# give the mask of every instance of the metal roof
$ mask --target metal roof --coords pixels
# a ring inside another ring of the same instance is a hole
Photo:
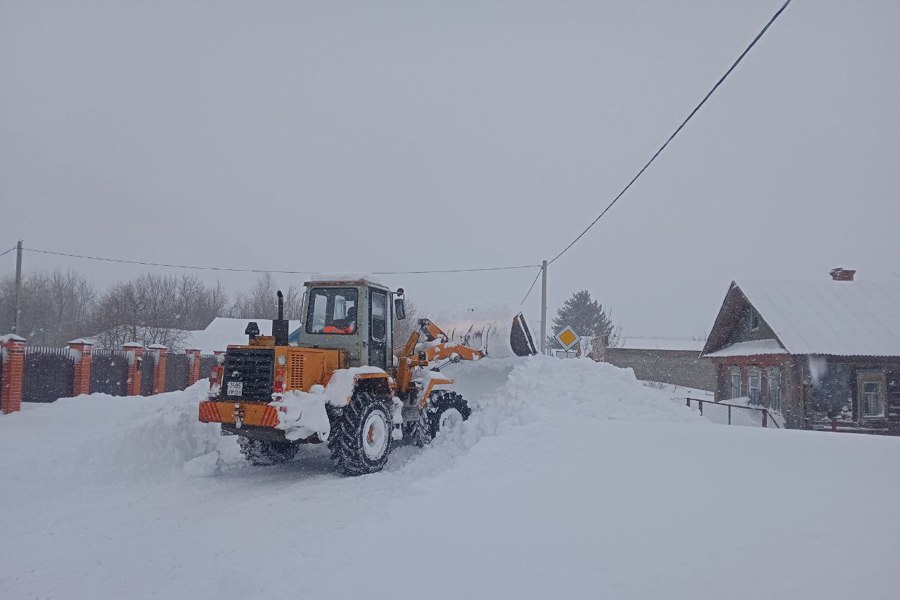
[[[743,294],[773,331],[781,345],[791,354],[814,354],[844,356],[900,356],[900,284],[895,283],[856,281],[742,281],[732,283],[729,298],[735,290]],[[728,301],[727,297],[714,328],[719,326]],[[708,347],[706,353],[714,349]]]

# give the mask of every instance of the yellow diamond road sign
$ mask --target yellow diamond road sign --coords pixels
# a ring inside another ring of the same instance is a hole
[[[580,338],[569,325],[554,336],[566,351],[570,349],[577,344]]]

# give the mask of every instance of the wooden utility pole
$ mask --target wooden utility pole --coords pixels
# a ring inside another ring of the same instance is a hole
[[[541,339],[540,346],[542,355],[546,353],[547,335],[547,274],[548,262],[543,259],[542,266],[542,290],[541,313]]]
[[[13,329],[12,333],[19,334],[20,308],[21,290],[22,268],[23,240],[19,240],[17,243],[16,265],[14,289],[14,316]]]

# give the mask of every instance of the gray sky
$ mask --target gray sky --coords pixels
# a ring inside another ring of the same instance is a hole
[[[665,139],[781,4],[781,0],[649,2],[53,2],[0,0],[0,247],[7,248],[21,236],[29,247],[164,262],[321,271],[408,270],[537,263],[556,254],[603,208]],[[550,271],[551,308],[582,287],[610,306],[628,335],[704,336],[732,278],[823,279],[834,265],[858,268],[860,280],[890,280],[900,277],[897,197],[900,148],[899,2],[893,1],[795,1],[716,95],[617,206]],[[495,274],[386,277],[429,311],[489,299],[518,304],[535,272],[518,271]],[[102,286],[138,272],[132,267],[26,254],[26,268],[76,268]],[[211,274],[230,289],[253,282],[253,276]],[[534,293],[525,306],[536,327],[539,293]],[[14,267],[9,254],[0,260],[3,274]]]

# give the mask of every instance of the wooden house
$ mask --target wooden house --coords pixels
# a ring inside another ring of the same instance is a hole
[[[716,399],[749,398],[751,402],[782,413],[788,428],[821,429],[900,435],[900,283],[855,282],[854,271],[834,269],[831,281],[808,282],[792,281],[752,281],[732,282],[702,352],[716,367]]]

